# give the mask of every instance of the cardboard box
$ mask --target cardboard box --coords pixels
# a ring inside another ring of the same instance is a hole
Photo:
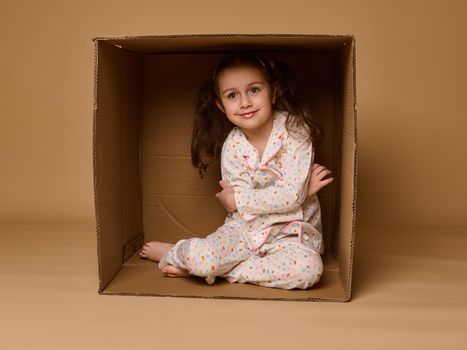
[[[355,55],[355,39],[353,35],[249,34],[216,34],[212,35],[173,35],[122,37],[97,37],[93,39],[95,45],[93,153],[99,284],[99,294],[252,299],[350,301],[356,212],[357,146]],[[323,164],[333,171],[335,181],[320,192],[325,247],[323,277],[309,290],[268,288],[250,284],[230,283],[219,277],[214,285],[208,285],[202,277],[172,278],[163,275],[155,263],[139,258],[138,251],[145,242],[155,240],[175,242],[183,238],[207,236],[224,222],[226,213],[214,195],[219,190],[220,168],[218,163],[208,169],[207,176],[202,180],[190,160],[190,143],[195,97],[202,81],[211,77],[216,63],[230,49],[251,48],[267,57],[286,61],[296,74],[310,108],[322,125],[326,134],[325,144],[317,150],[316,162]]]

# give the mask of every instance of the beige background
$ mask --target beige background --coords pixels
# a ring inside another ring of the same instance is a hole
[[[467,115],[464,98],[467,90],[465,2],[461,1],[204,1],[191,2],[147,1],[0,1],[0,108],[1,112],[0,281],[0,325],[5,334],[0,337],[12,349],[139,349],[157,346],[157,342],[178,347],[203,344],[208,349],[240,342],[245,348],[277,348],[287,343],[333,349],[340,342],[350,348],[364,347],[393,348],[461,348],[467,339],[461,331],[467,327],[466,276],[467,220],[467,161]],[[357,41],[357,99],[359,138],[358,221],[352,302],[345,304],[98,296],[92,173],[93,36],[104,36],[201,33],[264,33],[355,34]],[[273,333],[263,341],[266,332]]]

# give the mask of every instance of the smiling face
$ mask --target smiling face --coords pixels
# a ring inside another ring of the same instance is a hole
[[[218,88],[220,97],[220,101],[216,101],[216,104],[232,123],[242,128],[247,135],[261,135],[271,130],[273,119],[272,105],[275,99],[275,91],[271,91],[271,87],[259,69],[251,67],[237,67],[235,68],[228,68],[221,72],[218,77]]]

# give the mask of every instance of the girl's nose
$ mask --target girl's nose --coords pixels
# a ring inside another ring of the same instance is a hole
[[[249,95],[247,95],[242,96],[240,101],[241,107],[247,107],[251,105],[251,102],[248,96]]]

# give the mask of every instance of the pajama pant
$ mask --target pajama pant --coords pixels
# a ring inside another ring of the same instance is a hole
[[[233,223],[227,223],[205,238],[192,238],[179,240],[159,261],[159,268],[170,265],[187,270],[190,274],[203,277],[208,284],[213,284],[216,277],[224,278],[231,283],[250,283],[262,286],[289,289],[297,288],[302,289],[307,289],[318,282],[323,272],[323,264],[320,254],[316,253],[316,249],[312,249],[312,242],[307,241],[299,242],[297,235],[270,235],[262,246],[254,252],[249,247],[244,236],[248,233],[239,226]]]

